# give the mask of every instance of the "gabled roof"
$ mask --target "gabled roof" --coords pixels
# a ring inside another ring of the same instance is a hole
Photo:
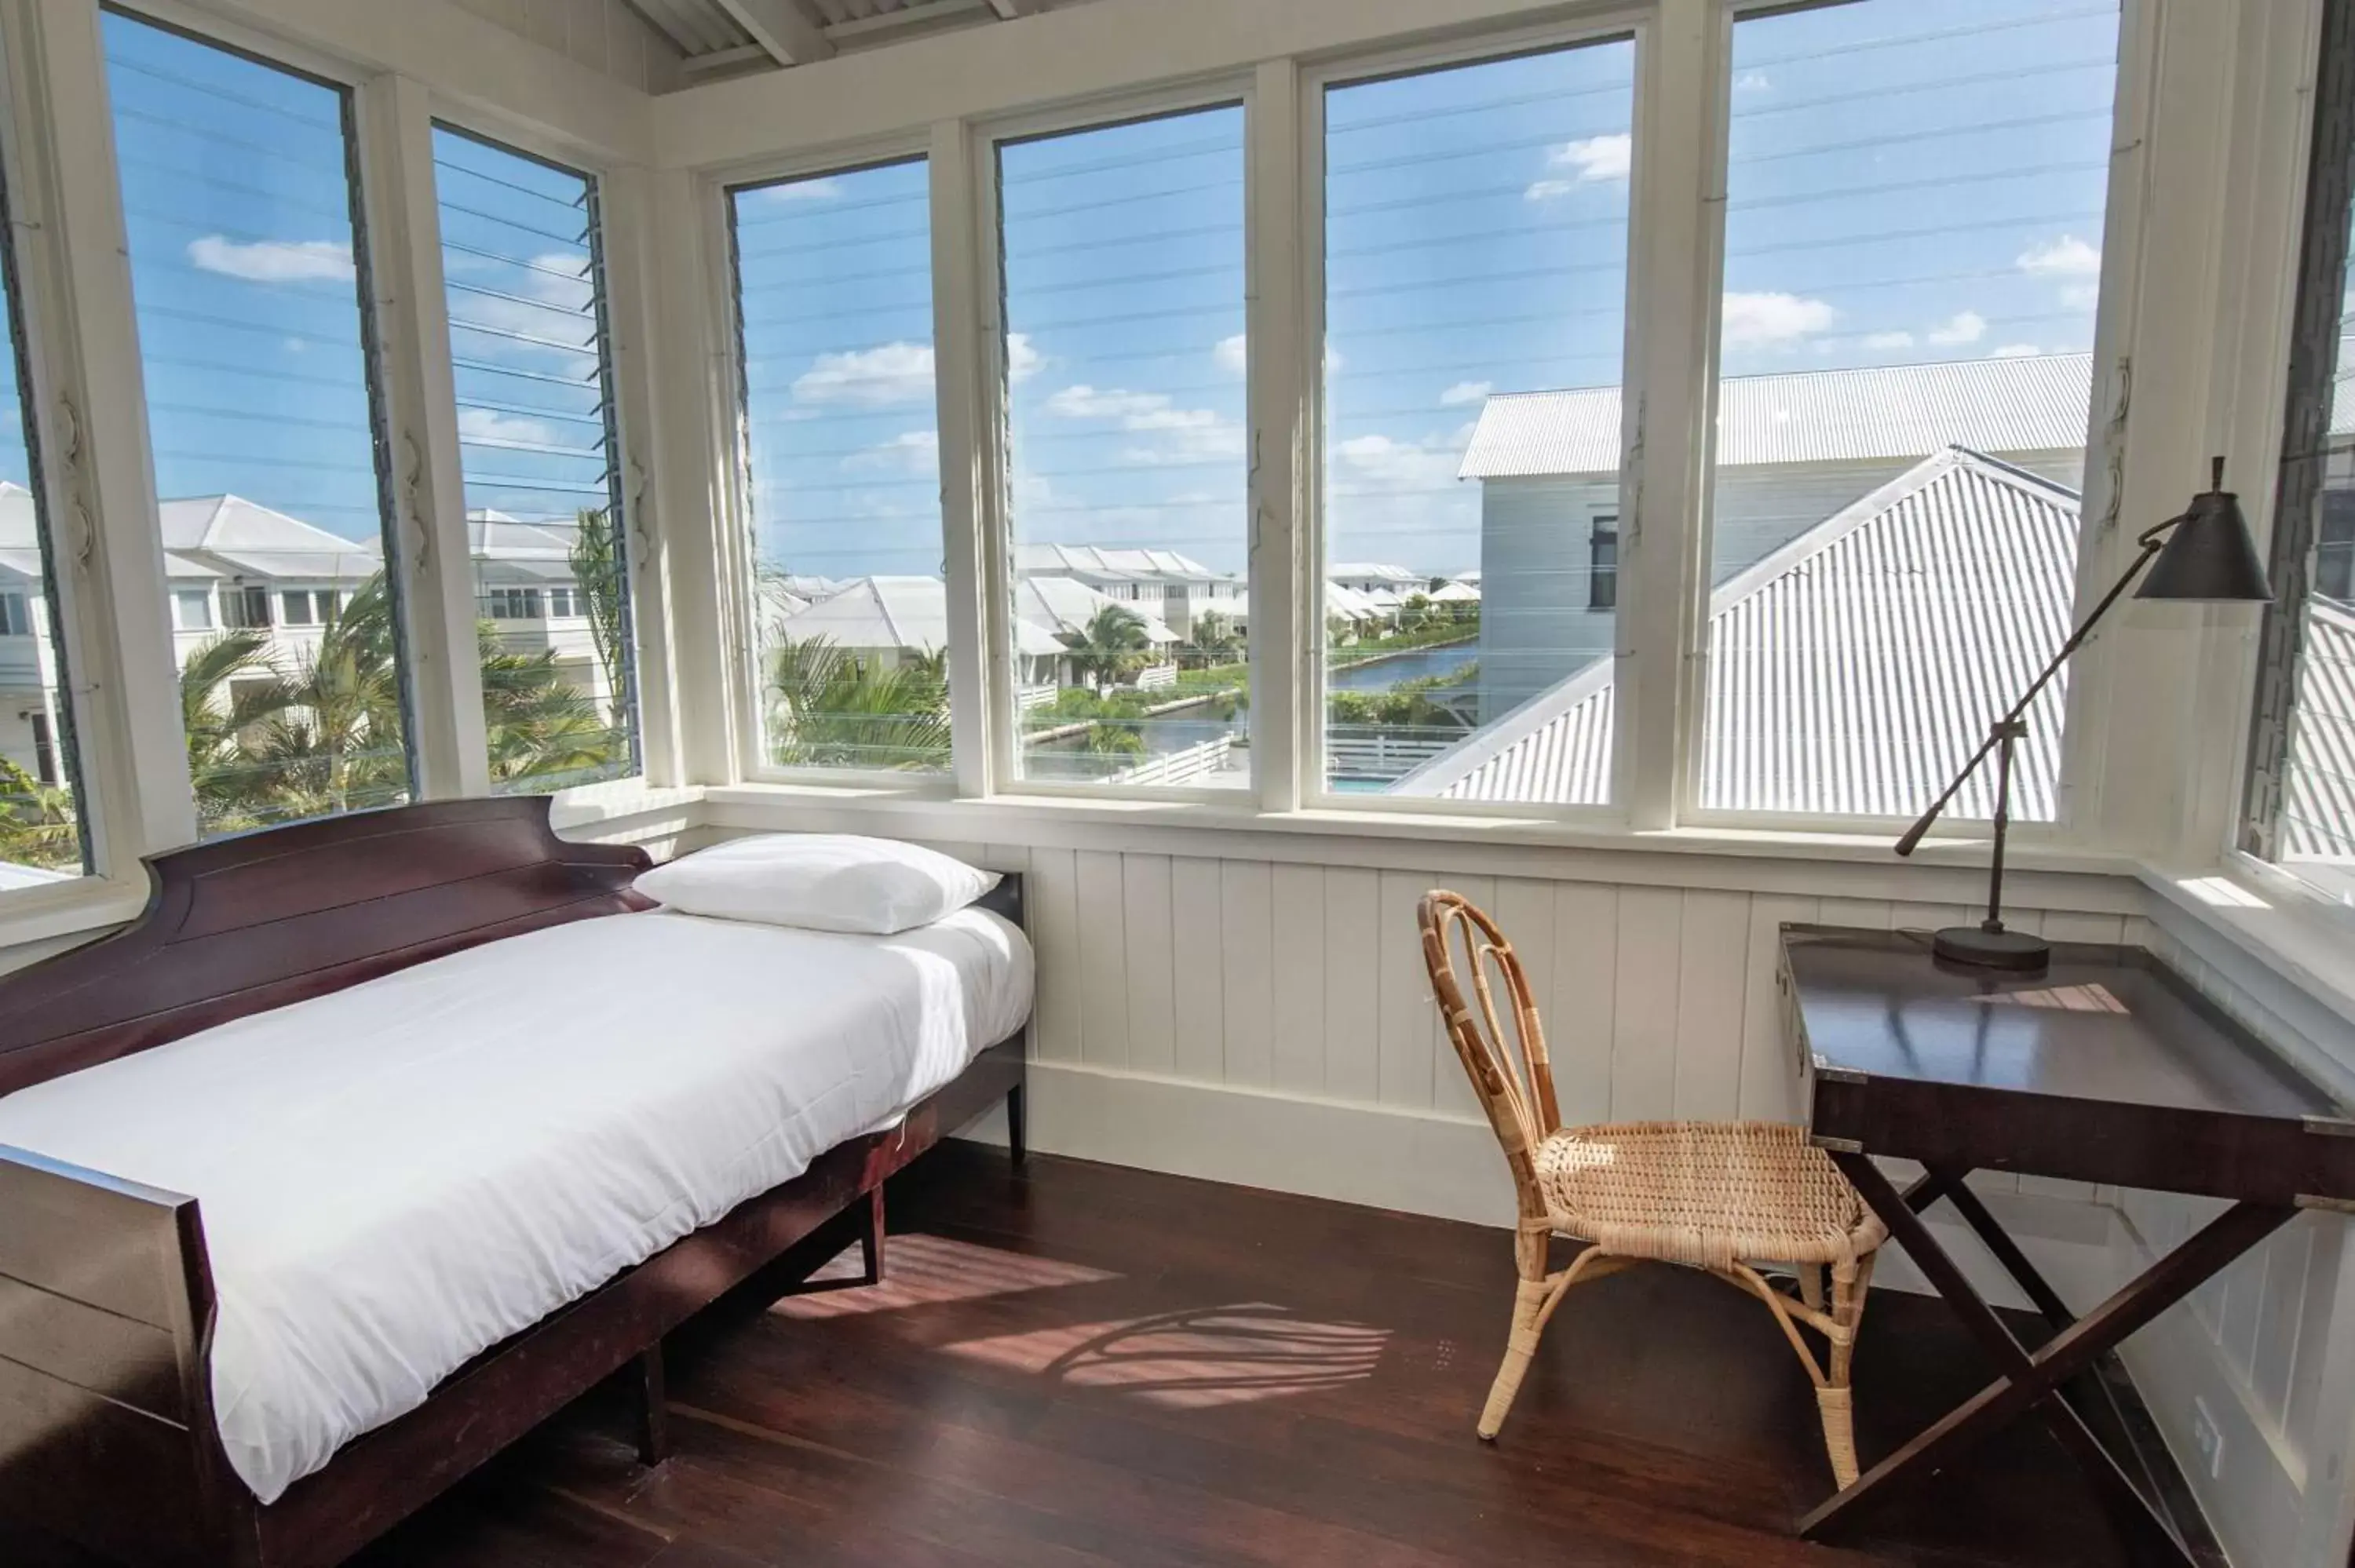
[[[2065,637],[2073,598],[2078,498],[2074,492],[1976,452],[1948,447],[1772,554],[1712,593],[1701,800],[1714,809],[1908,816],[1934,796],[1983,737],[1984,726],[2028,684]],[[1497,801],[1597,804],[1608,799],[1614,665],[1596,662],[1400,782],[1397,792]],[[2031,707],[2014,776],[2014,810],[2030,819],[2052,814],[2066,673]],[[1957,817],[1990,816],[1994,779],[1985,768],[1957,796]]]
[[[1385,563],[1348,562],[1330,565],[1326,573],[1329,578],[1344,581],[1366,580],[1389,582],[1393,584],[1423,583],[1429,581],[1425,575],[1411,571],[1399,565]]]
[[[946,647],[949,640],[944,586],[939,578],[919,576],[879,576],[853,579],[826,598],[780,617],[775,625],[781,634],[795,641],[822,637],[840,648],[857,650],[898,649],[932,653]],[[1016,623],[1017,651],[1025,655],[1052,655],[1066,652],[1063,644],[1046,630],[1018,617]]]
[[[1718,462],[1730,466],[1922,458],[1951,443],[1985,453],[2020,455],[2080,449],[2087,438],[2091,355],[2075,354],[1730,377],[1720,384]],[[1610,387],[1497,395],[1487,399],[1457,477],[1479,480],[1617,472],[1622,461],[1620,390]]]
[[[1143,622],[1149,641],[1159,646],[1182,641],[1162,619],[1135,605],[1116,600],[1076,578],[1052,576],[1036,576],[1018,578],[1014,591],[1018,626],[1036,626],[1052,632],[1079,632],[1106,607],[1125,609]],[[1026,647],[1018,651],[1027,653],[1048,651]]]
[[[1213,581],[1232,579],[1236,574],[1218,572],[1178,552],[1158,548],[1039,544],[1018,545],[1016,551],[1016,570],[1021,576],[1078,574],[1122,579],[1162,581]]]

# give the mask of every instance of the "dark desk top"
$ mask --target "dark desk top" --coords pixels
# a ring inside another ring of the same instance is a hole
[[[1784,983],[1813,1141],[1828,1149],[1910,1159],[1954,1172],[1991,1168],[2093,1182],[2355,1210],[2355,1119],[2331,1096],[2142,948],[2057,943],[2051,968],[2032,976],[1963,969],[1933,959],[1926,935],[1786,925],[1783,932]]]
[[[1783,932],[1788,967],[1817,1068],[2101,1101],[2290,1118],[2342,1114],[2331,1097],[2142,948],[2061,943],[2047,971],[2032,975],[1965,970],[1934,962],[1922,935],[1790,925]]]

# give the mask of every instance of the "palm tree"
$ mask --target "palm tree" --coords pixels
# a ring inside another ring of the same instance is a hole
[[[871,660],[862,660],[821,637],[782,643],[772,652],[768,686],[770,726],[774,758],[781,765],[918,768],[943,767],[949,756],[950,726],[946,688],[934,662],[922,660],[886,670]]]
[[[1144,620],[1137,613],[1115,603],[1100,608],[1080,630],[1061,633],[1076,679],[1087,685],[1114,683],[1149,662],[1153,646]]]
[[[582,597],[595,653],[613,694],[612,723],[616,730],[625,729],[628,720],[628,649],[623,599],[626,578],[624,549],[618,532],[604,508],[583,508],[577,513],[576,531],[569,563]]]
[[[626,731],[604,722],[592,699],[564,677],[550,650],[528,654],[507,651],[494,622],[478,621],[478,648],[491,776],[496,787],[532,784],[557,789],[569,782],[605,777],[626,755]]]
[[[406,792],[409,776],[389,598],[381,572],[363,583],[342,609],[327,618],[317,649],[302,653],[283,684],[284,704],[262,724],[259,745],[249,748],[275,772],[270,785],[278,816],[298,818],[394,803]]]
[[[283,676],[267,654],[265,635],[250,630],[219,633],[196,648],[181,669],[179,682],[183,726],[199,821],[207,833],[239,831],[261,824],[271,795],[266,766],[256,759],[248,745],[293,701]]]
[[[79,868],[83,853],[70,790],[43,783],[16,763],[0,757],[0,861],[54,869]]]
[[[1191,651],[1199,655],[1203,667],[1232,660],[1242,649],[1242,641],[1231,618],[1218,611],[1207,611],[1194,619],[1191,627]]]

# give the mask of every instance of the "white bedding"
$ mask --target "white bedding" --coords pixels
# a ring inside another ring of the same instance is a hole
[[[794,1177],[834,1143],[889,1125],[1028,1016],[1034,974],[1028,940],[999,917],[972,909],[892,937],[837,935],[656,912],[584,920],[493,943],[0,1097],[0,1142],[198,1198],[219,1302],[211,1374],[221,1435],[234,1468],[265,1504],[326,1462],[340,1445],[418,1406],[437,1383],[469,1359],[754,1195]]]

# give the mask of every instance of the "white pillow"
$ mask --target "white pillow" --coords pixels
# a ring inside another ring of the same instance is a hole
[[[921,846],[855,835],[765,834],[735,839],[659,865],[636,878],[635,890],[681,913],[835,932],[888,935],[932,923],[973,903],[996,885],[1000,878]]]

